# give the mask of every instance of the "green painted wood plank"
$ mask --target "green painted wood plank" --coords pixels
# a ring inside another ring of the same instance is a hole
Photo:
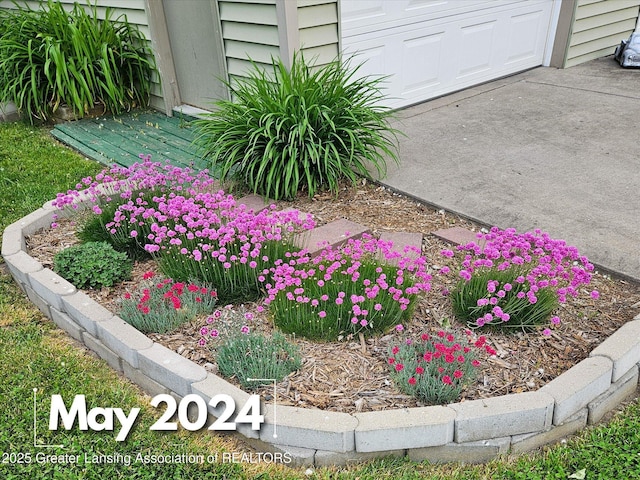
[[[116,147],[129,154],[134,156],[137,160],[140,154],[151,154],[155,160],[163,160],[167,159],[172,160],[184,161],[182,152],[175,152],[163,145],[158,145],[153,142],[136,139],[133,135],[121,134],[115,131],[111,127],[112,123],[104,120],[95,121],[91,120],[84,120],[75,123],[74,127],[77,131],[79,136],[89,136],[98,141],[102,145],[109,145],[111,148]]]
[[[88,146],[78,141],[74,138],[66,134],[59,129],[55,128],[50,132],[54,138],[55,138],[66,145],[80,152],[86,157],[108,166],[113,164],[113,159],[108,157]]]
[[[165,143],[197,156],[196,147],[193,146],[192,142],[183,138],[179,137],[168,131],[164,128],[151,125],[145,122],[140,121],[129,116],[125,116],[114,119],[115,122],[121,124],[123,129],[127,128],[131,130],[133,133],[150,137],[160,142]]]
[[[117,163],[124,166],[129,166],[138,161],[137,154],[132,154],[123,149],[108,142],[105,142],[103,138],[86,132],[84,128],[80,127],[79,122],[73,122],[73,124],[60,124],[55,127],[56,132],[60,132],[74,139],[77,148],[81,153],[89,155],[91,152],[95,152],[108,159],[107,164]]]
[[[190,125],[190,123],[175,117],[168,117],[161,115],[150,113],[141,113],[136,116],[137,121],[148,122],[153,126],[158,125],[158,127],[172,134],[189,142],[193,141],[194,137],[193,129]]]

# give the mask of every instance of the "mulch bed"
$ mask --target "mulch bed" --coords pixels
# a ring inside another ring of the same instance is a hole
[[[463,392],[461,401],[536,390],[588,356],[593,349],[626,322],[640,314],[640,285],[596,272],[588,289],[600,291],[600,298],[595,300],[586,295],[580,299],[571,299],[560,308],[561,323],[548,338],[539,333],[502,333],[494,330],[486,333],[489,342],[498,353],[493,357],[484,359],[476,382]],[[387,353],[389,346],[399,342],[395,333],[375,338],[363,339],[357,337],[329,343],[316,343],[297,338],[292,340],[299,346],[303,359],[302,368],[277,385],[277,402],[281,404],[351,413],[405,407],[422,406],[417,400],[398,391],[388,376]],[[318,225],[343,218],[365,225],[376,235],[386,232],[418,232],[424,235],[422,252],[434,268],[433,290],[420,300],[412,322],[405,333],[414,334],[434,331],[450,324],[458,328],[449,303],[441,294],[442,288],[451,287],[454,280],[436,276],[441,249],[452,247],[430,234],[436,230],[456,226],[478,231],[480,226],[450,213],[433,209],[374,184],[364,182],[356,187],[343,187],[338,196],[323,194],[311,198],[302,197],[293,202],[277,202],[283,208],[291,207],[313,215]],[[150,334],[151,338],[217,374],[214,355],[207,349],[198,345],[199,331],[204,321],[190,323],[169,335]],[[27,239],[29,253],[46,267],[51,267],[55,253],[77,242],[72,222],[63,221],[57,229],[40,232]],[[127,291],[134,291],[145,271],[154,270],[154,262],[148,261],[136,264],[131,280],[112,288],[87,291],[90,296],[114,312],[118,310],[118,300]],[[246,304],[242,307],[255,314],[249,326],[255,331],[271,332],[272,326],[266,315],[256,313],[257,304]],[[258,392],[269,401],[272,397],[274,386],[266,386]],[[233,377],[230,382],[238,384]]]

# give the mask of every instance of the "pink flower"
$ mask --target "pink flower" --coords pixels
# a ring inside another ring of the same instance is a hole
[[[397,324],[395,328],[397,332],[401,332],[404,331],[404,326],[401,324]]]
[[[549,328],[545,328],[542,333],[546,336],[550,336],[551,334],[551,330]]]
[[[442,378],[442,382],[445,384],[450,385],[452,384],[452,380],[450,376],[448,375],[444,375]]]
[[[130,235],[133,239],[134,238],[138,236],[138,232],[136,230],[132,230],[130,233]]]
[[[250,330],[248,326],[247,325],[243,325],[240,330],[242,334],[246,334],[245,335],[249,334]]]
[[[414,377],[410,377],[412,378],[409,378],[408,383],[411,385],[415,385],[416,383],[416,379]]]
[[[318,314],[319,317],[321,318],[325,318],[326,316],[326,312],[324,311],[320,311]]]
[[[596,299],[600,298],[598,297],[600,296],[598,291],[595,290],[590,293],[591,298]]]
[[[399,372],[403,370],[404,369],[404,365],[399,363],[396,363],[395,368],[396,371]]]

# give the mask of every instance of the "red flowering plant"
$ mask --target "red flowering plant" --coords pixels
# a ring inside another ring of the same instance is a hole
[[[175,282],[171,279],[156,279],[154,272],[146,272],[143,277],[145,281],[137,292],[124,294],[119,312],[121,318],[139,330],[145,333],[165,333],[173,330],[185,323],[194,320],[199,316],[213,312],[217,299],[216,291],[207,287],[185,282]]]
[[[392,378],[400,391],[417,398],[426,405],[433,405],[450,403],[458,399],[463,389],[475,380],[482,355],[495,355],[495,351],[487,342],[485,336],[475,337],[470,330],[465,330],[465,336],[441,330],[434,335],[424,333],[417,339],[408,338],[399,345],[392,346],[389,351],[388,362]]]

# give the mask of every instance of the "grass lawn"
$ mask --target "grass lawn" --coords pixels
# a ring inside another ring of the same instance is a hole
[[[246,447],[232,437],[221,434],[149,431],[148,427],[159,418],[159,411],[149,405],[149,398],[130,382],[113,371],[102,360],[97,360],[33,307],[13,282],[0,261],[0,443],[1,449],[0,478],[14,479],[120,479],[278,478],[401,479],[431,478],[436,479],[621,479],[640,478],[640,405],[636,399],[607,424],[588,429],[564,444],[550,447],[539,453],[497,460],[486,465],[472,466],[453,464],[441,465],[417,464],[403,459],[385,460],[343,468],[316,469],[309,475],[303,470],[263,463],[235,463],[218,461],[204,464],[154,463],[135,462],[136,457],[192,454],[208,455],[249,452]],[[20,124],[0,124],[0,230],[55,197],[56,193],[72,187],[83,177],[97,173],[102,167],[53,142],[47,131]],[[75,395],[85,394],[88,409],[95,407],[117,407],[127,413],[134,407],[142,408],[136,424],[125,442],[115,442],[115,432],[47,431],[50,400],[52,394],[61,394],[69,403]],[[44,455],[79,455],[79,463],[58,465]],[[65,447],[34,447],[34,388],[39,389],[35,397],[37,445],[62,443]],[[106,454],[115,460],[98,463]],[[123,458],[132,458],[132,465],[127,465]]]

